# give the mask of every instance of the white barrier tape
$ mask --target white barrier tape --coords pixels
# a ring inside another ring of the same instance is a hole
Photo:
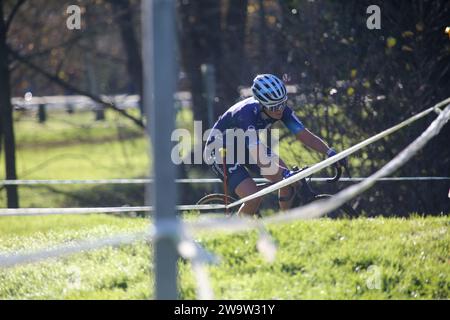
[[[92,180],[0,180],[0,185],[64,185],[85,184],[89,185],[96,184],[142,184],[153,183],[153,179],[96,179]],[[221,183],[222,181],[217,178],[212,178],[210,179],[176,179],[175,182],[178,183],[190,184],[193,183]],[[257,182],[265,182],[269,180],[263,178],[259,178],[254,180]]]
[[[344,189],[329,199],[325,200],[319,200],[302,207],[290,210],[284,213],[271,217],[261,219],[260,222],[265,223],[284,223],[301,219],[311,219],[320,217],[331,211],[336,209],[349,200],[362,193],[374,185],[378,180],[387,175],[391,174],[408,161],[433,137],[438,134],[450,117],[450,104],[433,123],[417,139],[379,170],[368,178],[358,184],[353,185]],[[258,226],[250,219],[245,219],[234,217],[233,218],[211,219],[201,219],[200,221],[192,223],[188,226],[194,231],[213,230],[231,232],[240,232],[254,229]]]
[[[0,185],[62,185],[85,184],[142,184],[154,182],[152,179],[99,179],[93,180],[0,180]]]
[[[141,184],[152,183],[153,179],[104,179],[102,180],[0,180],[0,185],[6,186],[7,185],[19,185],[23,186],[30,185],[70,185],[79,184],[83,185],[102,184]],[[430,180],[450,180],[450,177],[392,177],[390,178],[384,178],[379,181],[406,181],[423,180],[421,181]],[[176,179],[175,183],[190,184],[199,184],[222,183],[221,179],[215,178],[208,178],[204,179]],[[352,181],[362,181],[368,177],[351,177],[353,178],[343,177],[339,181],[351,182]],[[310,180],[320,182],[329,180],[329,177],[315,177]],[[257,183],[266,183],[271,182],[267,179],[263,178],[254,178],[253,180]]]
[[[294,220],[317,218],[337,208],[347,201],[368,189],[375,184],[377,180],[392,173],[413,157],[433,137],[438,134],[441,129],[450,117],[450,104],[433,122],[422,135],[378,171],[367,179],[360,183],[349,187],[343,190],[330,199],[326,200],[317,201],[303,207],[291,210],[283,214],[267,218],[257,221],[251,219],[233,218],[210,219],[187,224],[187,228],[197,231],[202,230],[221,229],[230,232],[235,232],[258,228],[264,223],[283,223]],[[150,236],[146,233],[140,233],[129,235],[98,240],[94,242],[84,242],[80,243],[76,246],[62,246],[58,248],[24,255],[20,255],[0,256],[0,266],[12,266],[17,264],[37,261],[48,258],[79,252],[85,250],[91,250],[107,246],[114,246],[131,243],[139,240],[146,239]]]
[[[6,268],[28,263],[38,262],[44,260],[52,258],[58,258],[72,254],[99,249],[112,246],[113,247],[130,244],[144,240],[148,241],[155,240],[159,237],[169,237],[176,243],[179,254],[185,258],[191,261],[193,270],[197,280],[197,295],[199,299],[210,300],[214,298],[213,291],[209,281],[206,265],[208,263],[217,263],[217,258],[208,252],[187,235],[185,230],[178,220],[174,223],[173,221],[162,221],[157,224],[155,229],[152,225],[150,232],[144,232],[132,234],[120,235],[114,237],[78,242],[49,249],[28,253],[0,255],[0,267]]]
[[[450,180],[450,177],[388,177],[384,178],[381,178],[377,181],[425,181]],[[352,182],[363,181],[369,177],[354,177],[352,178],[340,178],[339,181],[348,182]],[[315,180],[318,181],[323,181],[328,180],[325,178],[318,178],[321,180]],[[312,181],[314,181],[314,178],[312,178]]]
[[[351,199],[362,193],[371,187],[381,178],[385,176],[390,175],[411,159],[416,153],[426,145],[428,141],[438,134],[442,128],[450,118],[450,105],[448,105],[425,131],[415,140],[384,166],[368,178],[358,184],[353,185],[339,192],[330,199],[326,200],[317,201],[305,207],[290,210],[284,214],[265,219],[267,223],[280,222],[286,222],[301,218],[304,219],[317,218],[339,207]]]
[[[152,207],[95,207],[91,208],[29,208],[7,209],[0,209],[0,216],[29,216],[52,215],[82,214],[103,213],[112,213],[135,212],[143,212],[152,210]]]
[[[419,113],[396,125],[377,134],[339,153],[334,156],[320,162],[307,169],[304,170],[297,174],[278,182],[255,193],[234,202],[226,206],[226,208],[231,208],[253,199],[258,198],[272,192],[289,185],[313,174],[333,164],[368,145],[383,138],[384,137],[427,115],[432,112],[437,108],[450,102],[450,98],[447,99],[430,108]]]
[[[136,207],[102,207],[80,208],[30,208],[8,209],[0,209],[0,216],[34,216],[57,215],[79,214],[108,213],[142,212],[153,211],[153,207],[149,206],[138,206]],[[212,210],[223,209],[226,207],[221,204],[209,204],[205,205],[179,205],[175,208],[180,211],[199,210]],[[389,178],[381,178],[377,181],[410,181],[421,180],[425,181],[430,180],[450,180],[450,178],[444,177],[393,177]],[[363,181],[368,178],[341,178],[339,181],[345,182],[358,181]],[[330,178],[313,178],[313,181],[326,181]],[[268,182],[266,179],[260,179],[265,181],[263,182]]]
[[[77,242],[70,244],[58,246],[52,249],[48,249],[29,253],[13,254],[0,256],[0,267],[10,267],[21,264],[37,262],[45,259],[61,257],[80,252],[94,250],[110,246],[115,247],[123,245],[135,243],[137,241],[146,240],[151,239],[151,233],[144,232],[138,233],[121,235],[106,238],[87,241]]]
[[[214,296],[211,284],[209,278],[207,269],[205,264],[201,262],[196,259],[191,261],[192,265],[192,269],[195,276],[197,285],[196,296],[198,300],[213,300]]]
[[[194,239],[186,234],[185,229],[183,229],[183,238],[178,243],[178,251],[181,256],[191,261],[192,267],[193,272],[196,279],[197,287],[197,298],[201,300],[212,300],[214,297],[212,288],[210,283],[207,269],[205,264],[212,263],[218,263],[218,260],[215,256],[208,252],[197,243],[194,240]]]
[[[19,265],[43,261],[52,258],[59,258],[73,254],[100,249],[106,247],[116,247],[124,245],[134,244],[135,242],[145,240],[150,241],[152,237],[148,232],[142,233],[123,235],[90,241],[79,242],[67,245],[59,246],[55,248],[30,253],[20,254],[0,255],[0,267],[7,268]],[[202,248],[192,240],[191,243],[195,248],[193,255],[186,255],[186,249],[179,248],[179,254],[190,260],[192,264],[193,271],[197,281],[197,298],[203,300],[210,300],[214,298],[212,287],[210,283],[206,266],[210,258],[205,256],[204,249]]]
[[[108,213],[139,212],[153,211],[153,207],[149,206],[142,206],[140,207],[103,207],[81,208],[31,208],[9,209],[0,209],[0,216],[35,216],[54,215],[77,214]],[[378,179],[378,181],[415,181],[450,180],[450,177],[387,177]],[[209,204],[207,205],[179,205],[175,208],[180,211],[197,210],[211,210],[224,209],[226,206],[219,204]],[[339,182],[357,182],[364,181],[368,177],[355,177],[351,178],[340,178]],[[29,180],[34,182],[30,184],[46,184],[46,181],[53,181],[49,184],[59,184],[59,182],[65,180]],[[311,181],[324,182],[330,179],[328,178],[311,178]],[[263,178],[255,178],[255,182],[266,183],[270,181]],[[18,180],[19,184],[24,183],[28,180]],[[205,180],[216,180],[221,183],[221,179],[202,179]],[[208,181],[204,183],[217,182],[215,181]],[[89,180],[93,182],[97,180]],[[68,180],[69,182],[74,180]]]
[[[377,181],[381,181],[392,182],[409,181],[441,181],[450,180],[450,177],[385,177],[387,178],[382,178]],[[354,177],[350,178],[346,177],[341,177],[338,182],[359,182],[364,180],[368,178],[369,177]],[[311,181],[316,182],[325,182],[331,179],[329,178],[311,178]]]
[[[179,219],[167,219],[157,222],[153,239],[156,241],[158,237],[171,239],[176,244],[177,250],[180,256],[191,261],[194,274],[196,278],[197,290],[197,296],[199,299],[208,300],[213,299],[213,292],[209,280],[208,274],[205,265],[209,263],[215,263],[218,259],[208,252],[197,243],[194,240],[188,233]]]
[[[185,222],[186,228],[194,233],[204,231],[216,231],[224,233],[228,232],[233,233],[242,232],[255,229],[259,229],[261,224],[265,219],[261,219],[257,222],[255,219],[247,217],[239,217],[235,215],[228,217],[224,215],[216,218],[201,217],[194,222]]]
[[[139,206],[135,207],[103,207],[81,208],[29,208],[7,209],[0,209],[0,216],[33,216],[56,215],[79,214],[108,213],[140,212],[144,212],[153,211],[153,207],[149,206]],[[181,211],[196,210],[211,210],[220,209],[224,208],[224,205],[207,204],[209,205],[182,205],[176,206],[176,209]]]
[[[273,263],[275,260],[277,251],[277,247],[274,240],[273,239],[264,227],[264,226],[261,222],[260,235],[256,245],[258,250],[264,259],[269,263]]]

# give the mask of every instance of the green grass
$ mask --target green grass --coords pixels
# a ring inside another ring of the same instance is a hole
[[[0,271],[0,299],[65,299],[88,298],[94,299],[119,298],[144,298],[150,294],[150,249],[144,244],[137,244],[116,249],[108,248],[88,253],[74,255],[67,258],[39,263]],[[84,240],[99,237],[107,237],[113,234],[140,231],[144,230],[148,220],[137,218],[133,219],[102,215],[74,216],[65,216],[0,218],[0,250],[4,252],[37,250],[52,246],[77,240]]]
[[[270,227],[271,232],[279,247],[276,260],[271,264],[266,262],[254,249],[257,238],[256,234],[216,238],[211,242],[205,241],[205,246],[214,252],[220,252],[223,259],[223,266],[210,270],[215,281],[215,292],[221,299],[407,299],[411,298],[434,299],[448,299],[450,290],[450,268],[448,255],[450,244],[448,232],[449,218],[386,219],[382,218],[334,221],[325,219],[305,222],[299,222],[284,226]],[[376,286],[380,289],[368,289]]]
[[[100,144],[92,143],[53,147],[51,148],[19,149],[17,153],[17,171],[20,179],[104,179],[141,177],[148,176],[149,169],[147,141],[143,138],[137,138],[133,140],[104,142]],[[22,207],[51,207],[67,204],[75,205],[81,201],[74,202],[68,194],[86,194],[85,199],[90,192],[90,197],[102,199],[105,192],[101,192],[105,187],[88,185],[73,185],[69,186],[33,186],[20,188],[20,202]],[[0,206],[6,207],[6,192],[0,192]],[[108,185],[107,190],[113,190],[118,186]],[[4,166],[3,157],[0,161],[0,167]],[[0,179],[4,179],[3,172]]]
[[[31,148],[82,143],[89,143],[100,142],[106,140],[119,140],[120,137],[142,137],[144,132],[129,120],[110,110],[105,110],[105,121],[94,121],[94,113],[91,111],[78,111],[70,115],[62,111],[54,111],[48,112],[48,117],[46,123],[38,123],[35,115],[31,113],[14,113],[15,123],[15,135],[17,144],[19,148]],[[133,116],[137,116],[135,110]]]
[[[49,120],[44,124],[39,124],[29,115],[20,117],[20,119],[15,121],[15,126],[17,150],[16,154],[17,164],[17,174],[22,179],[75,179],[126,178],[148,173],[148,145],[143,130],[139,129],[128,120],[119,117],[110,111],[106,111],[106,121],[94,121],[92,112],[81,112],[70,115],[59,112],[49,113]],[[4,167],[4,153],[0,158],[0,167]],[[4,179],[4,170],[0,174],[0,179]]]
[[[387,218],[344,220],[322,219],[268,227],[279,248],[274,263],[267,262],[256,249],[257,232],[250,232],[234,235],[209,234],[198,237],[198,242],[221,259],[219,264],[208,267],[216,299],[448,299],[450,291],[450,266],[449,262],[450,242],[448,231],[450,221],[448,217],[414,217],[409,219]],[[153,297],[152,251],[148,245],[141,243],[114,249],[110,248],[75,255],[65,258],[0,270],[0,299],[144,299]],[[107,236],[119,233],[145,230],[149,220],[138,218],[129,218],[101,215],[80,216],[0,218],[0,252],[29,251],[75,240]],[[189,262],[179,261],[180,299],[195,299],[195,283]]]

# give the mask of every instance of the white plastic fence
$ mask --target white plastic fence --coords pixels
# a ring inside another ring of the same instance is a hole
[[[48,180],[41,179],[37,180],[0,180],[0,186],[15,185],[22,186],[45,185],[89,185],[112,184],[142,184],[153,183],[153,179],[147,179],[101,179],[79,180],[68,179],[60,180],[56,179]],[[422,177],[424,176],[419,177],[388,177],[380,179],[379,181],[422,181],[445,180],[450,180],[450,177],[440,177],[436,176]],[[223,183],[219,178],[192,178],[190,179],[176,179],[175,183],[186,184],[200,184]],[[347,182],[355,182],[362,181],[368,177],[341,177],[338,181]],[[317,177],[315,178],[311,178],[311,181],[321,182],[331,179],[326,177]],[[269,182],[269,180],[262,178],[254,178],[253,180],[257,183],[262,183]]]

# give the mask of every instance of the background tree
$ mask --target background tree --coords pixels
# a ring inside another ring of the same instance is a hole
[[[16,169],[16,151],[14,135],[14,128],[12,112],[10,82],[9,60],[7,46],[7,35],[10,24],[16,12],[23,1],[19,1],[11,11],[10,15],[5,18],[4,11],[4,2],[0,0],[0,86],[0,151],[2,151],[2,146],[4,146],[5,158],[5,167],[6,179],[14,180],[17,178]],[[9,208],[17,208],[19,205],[19,198],[17,190],[17,186],[7,186],[6,190],[7,194],[7,204]]]
[[[216,69],[214,110],[215,118],[242,96],[256,74],[270,72],[282,76],[289,86],[290,102],[306,125],[338,149],[343,149],[445,98],[449,94],[450,42],[444,30],[448,23],[450,8],[446,1],[419,0],[409,1],[354,1],[336,2],[328,0],[246,0],[242,1],[220,0],[181,0],[177,2],[180,44],[180,90],[190,91],[193,118],[208,123],[201,64],[210,64]],[[9,32],[4,34],[3,71],[8,68],[10,79],[2,78],[10,87],[11,96],[23,96],[28,90],[37,96],[67,94],[82,94],[126,117],[142,128],[144,124],[140,116],[117,107],[114,102],[103,99],[102,94],[140,94],[142,80],[139,35],[139,20],[140,0],[88,0],[71,3],[53,0],[6,0],[1,2],[4,15],[4,23]],[[443,182],[404,184],[386,184],[375,188],[362,198],[365,208],[380,209],[379,198],[383,199],[383,211],[409,212],[413,210],[440,212],[449,207],[447,198],[448,186]],[[365,176],[376,170],[422,132],[431,119],[423,120],[357,153],[352,160],[355,174]],[[450,129],[447,125],[439,136],[397,174],[406,176],[448,175],[450,149],[446,147]],[[0,150],[14,148],[8,108],[4,102],[2,108]],[[66,9],[69,4],[78,4],[82,10],[82,28],[78,31],[65,30]],[[365,24],[369,15],[365,12],[369,5],[378,5],[381,10],[381,30],[369,30]],[[88,80],[88,69],[94,74],[98,92],[93,92]],[[282,143],[289,145],[295,141],[286,131]],[[298,163],[306,161],[295,151],[292,160]],[[186,177],[195,170],[183,167]],[[1,100],[6,101],[8,94],[5,90]],[[90,67],[86,63],[86,56],[90,57]],[[9,130],[7,143],[5,134]]]

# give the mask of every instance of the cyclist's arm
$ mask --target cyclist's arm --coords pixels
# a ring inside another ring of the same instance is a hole
[[[314,134],[307,129],[306,128],[296,134],[297,139],[305,145],[310,148],[320,153],[325,154],[330,150],[330,148],[324,141]]]
[[[293,111],[293,110],[287,107],[284,112],[282,120],[287,127],[297,138],[297,139],[308,147],[318,152],[325,154],[330,151],[329,146],[321,139],[308,130],[298,118]]]

